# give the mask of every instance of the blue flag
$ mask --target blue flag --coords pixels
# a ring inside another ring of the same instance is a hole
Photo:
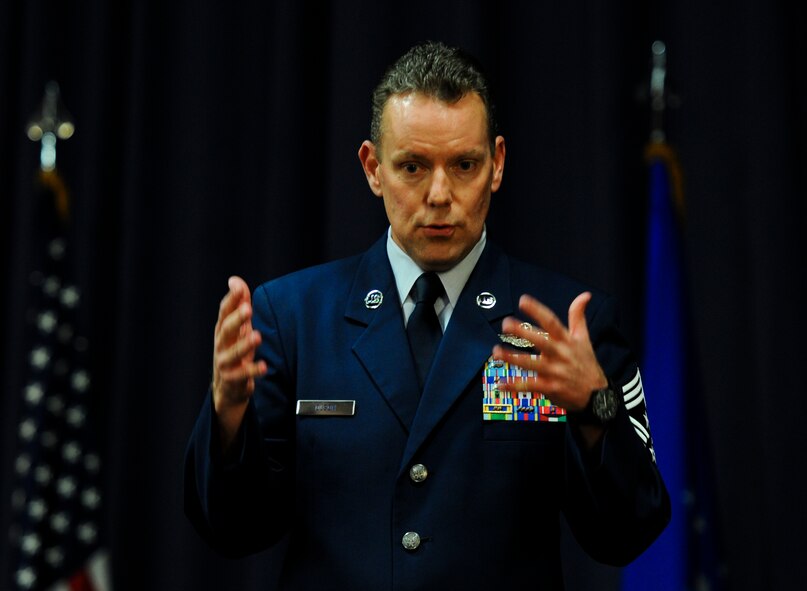
[[[675,160],[672,152],[665,144],[654,144],[648,151],[650,163],[650,192],[646,260],[646,287],[644,321],[644,344],[641,358],[642,378],[648,397],[647,401],[658,464],[668,489],[672,504],[672,515],[670,524],[648,551],[623,571],[623,591],[629,591],[684,591],[690,588],[689,579],[687,504],[689,499],[687,476],[687,399],[688,391],[687,344],[688,325],[685,311],[679,214],[674,197],[673,185]]]

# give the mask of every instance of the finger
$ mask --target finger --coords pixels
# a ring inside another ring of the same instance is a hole
[[[537,369],[540,356],[535,354],[527,353],[508,348],[501,345],[495,345],[492,351],[493,358],[502,360],[508,363],[514,364],[525,369]]]
[[[551,400],[553,404],[556,404],[564,408],[576,408],[570,400],[565,391],[564,381],[562,377],[556,376],[547,371],[551,364],[542,365],[540,356],[538,359],[539,366],[537,370],[537,375],[533,376],[515,379],[511,381],[504,381],[496,384],[495,388],[500,391],[509,393],[526,392],[542,394]],[[523,367],[519,362],[515,364]]]
[[[220,330],[221,325],[224,319],[237,309],[240,304],[244,301],[250,304],[251,300],[250,291],[245,281],[237,276],[231,276],[228,280],[228,286],[229,290],[220,303],[219,310],[219,314],[216,326],[216,331]]]
[[[548,361],[545,355],[528,354],[514,351],[503,346],[497,345],[493,351],[493,358],[501,360],[511,365],[534,372],[538,378],[550,378],[556,375],[557,372],[553,364]]]
[[[238,365],[245,361],[251,362],[254,357],[255,351],[261,342],[261,336],[258,330],[252,330],[249,334],[236,340],[233,345],[220,352],[218,359],[218,365],[221,367],[228,367],[234,365]]]
[[[591,292],[584,292],[577,296],[571,304],[569,310],[569,331],[572,336],[588,339],[588,334],[587,323],[585,315],[585,311],[588,304],[592,298]]]
[[[243,298],[250,299],[251,295],[248,285],[241,277],[235,275],[228,278],[228,286],[231,292],[238,295]]]
[[[544,354],[554,355],[557,345],[550,340],[547,333],[541,329],[537,329],[530,324],[521,321],[513,317],[508,317],[503,320],[502,325],[502,330],[506,333],[512,334],[528,341],[533,344],[534,349]]]
[[[253,363],[247,363],[228,369],[222,370],[220,376],[223,381],[231,383],[243,383],[247,381],[263,375],[267,372],[268,367],[265,361],[261,360]]]
[[[262,375],[266,372],[267,364],[262,360],[255,360],[256,349],[261,341],[259,331],[254,331],[251,342],[240,340],[224,351],[218,352],[214,355],[214,365],[213,378],[214,384],[224,384],[228,389],[234,386],[239,389],[243,387],[243,383],[245,379]]]
[[[539,375],[530,377],[516,378],[511,380],[499,382],[495,384],[495,389],[504,392],[535,392],[546,393],[552,391],[556,380],[552,378],[544,377]]]
[[[251,326],[250,322],[252,315],[252,309],[250,304],[246,302],[242,302],[237,309],[230,313],[222,322],[216,338],[219,350],[232,345],[233,341],[251,332]]]
[[[545,354],[528,354],[512,350],[500,345],[496,345],[493,350],[493,358],[502,360],[511,365],[514,365],[526,370],[531,370],[536,372],[538,378],[551,379],[556,378],[560,373],[560,364],[555,363]]]
[[[559,341],[565,339],[567,335],[566,327],[550,308],[528,294],[523,294],[519,301],[519,309],[536,322],[547,332],[552,339]]]

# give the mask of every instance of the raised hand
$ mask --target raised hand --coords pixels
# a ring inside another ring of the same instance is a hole
[[[541,355],[534,357],[497,345],[493,350],[493,357],[537,372],[537,377],[527,378],[522,381],[507,385],[504,389],[512,391],[527,391],[544,393],[554,403],[570,411],[578,411],[585,408],[593,391],[606,386],[608,381],[596,358],[590,339],[585,314],[586,307],[591,298],[591,293],[585,292],[575,298],[570,306],[568,314],[568,329],[548,307],[529,295],[523,295],[519,302],[519,309],[532,321],[548,334],[548,338],[538,333],[533,326],[511,317],[504,319],[502,327],[504,332],[516,335],[533,343]]]
[[[261,341],[261,334],[251,326],[252,310],[250,289],[244,280],[234,275],[228,281],[229,290],[222,300],[214,333],[213,381],[212,386],[214,407],[221,427],[222,443],[225,449],[229,446],[237,433],[249,399],[255,388],[255,378],[266,373],[267,367],[264,361],[255,361],[255,351]]]

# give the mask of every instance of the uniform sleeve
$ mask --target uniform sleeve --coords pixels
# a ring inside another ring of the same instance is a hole
[[[581,545],[594,559],[607,564],[622,566],[632,561],[656,539],[670,520],[670,500],[656,462],[639,369],[633,356],[617,328],[615,305],[612,298],[601,298],[596,307],[590,307],[589,330],[598,359],[605,372],[621,393],[621,403],[616,417],[608,426],[602,439],[593,450],[585,450],[580,443],[579,432],[572,421],[567,432],[566,501],[564,511],[571,528]]]
[[[212,396],[209,392],[196,423],[186,450],[184,477],[184,503],[186,515],[203,538],[216,550],[229,557],[243,556],[263,549],[279,541],[288,530],[289,519],[293,506],[293,414],[290,409],[293,403],[293,385],[289,379],[288,362],[283,353],[281,338],[265,289],[259,288],[253,296],[253,324],[262,333],[262,342],[256,357],[265,359],[269,368],[267,375],[259,379],[232,450],[225,457],[221,452]]]

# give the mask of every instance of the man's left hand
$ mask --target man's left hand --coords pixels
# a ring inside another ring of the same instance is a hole
[[[570,306],[568,314],[568,330],[551,309],[529,295],[521,295],[518,308],[547,335],[542,335],[536,328],[510,316],[502,324],[503,332],[516,335],[533,343],[540,355],[534,358],[527,354],[497,344],[493,350],[494,358],[535,371],[538,377],[530,377],[503,387],[507,391],[526,391],[543,393],[555,404],[573,412],[583,410],[587,405],[593,391],[607,386],[608,381],[596,358],[590,339],[584,310],[591,299],[591,293],[585,292],[575,298]]]

